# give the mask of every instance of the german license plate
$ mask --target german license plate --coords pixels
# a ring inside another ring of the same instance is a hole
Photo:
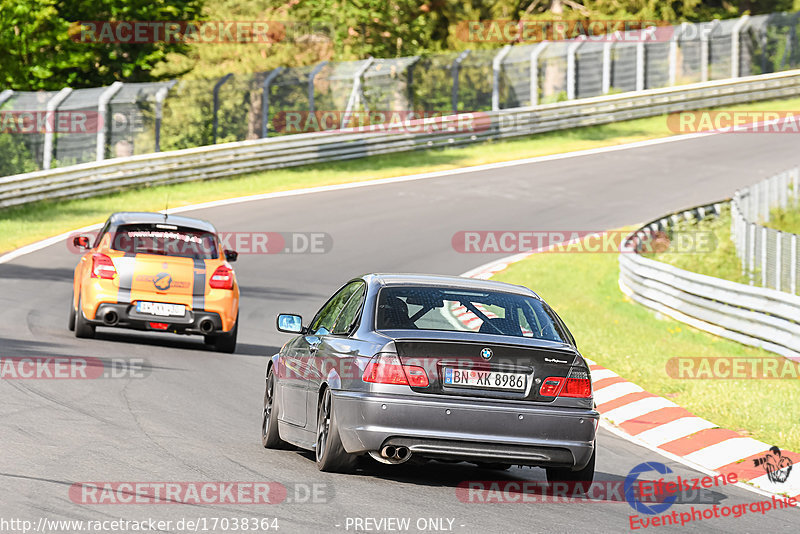
[[[444,386],[450,386],[471,387],[485,389],[498,389],[518,391],[525,391],[527,384],[527,375],[522,373],[501,372],[474,370],[452,368],[444,367]]]
[[[139,313],[158,316],[184,316],[185,312],[185,305],[152,302],[139,301],[136,305],[136,311]]]

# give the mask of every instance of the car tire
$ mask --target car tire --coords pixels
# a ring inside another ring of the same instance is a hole
[[[288,447],[288,443],[280,438],[278,426],[278,411],[279,407],[277,399],[274,394],[275,379],[272,366],[271,366],[266,379],[265,387],[264,408],[262,415],[262,444],[264,448],[275,449],[284,449]]]
[[[214,344],[214,348],[217,352],[228,353],[234,353],[236,348],[238,331],[238,318],[232,330],[228,333],[215,336],[213,344]]]
[[[330,389],[326,388],[323,393],[318,408],[315,455],[317,466],[320,471],[329,472],[347,473],[352,471],[356,465],[358,457],[345,451],[341,441],[334,409],[333,400]]]
[[[578,471],[573,471],[569,469],[559,468],[546,468],[547,478],[548,482],[550,483],[562,481],[571,482],[581,482],[590,483],[593,481],[595,469],[596,451],[596,446],[589,461],[585,467]]]
[[[69,312],[68,327],[69,331],[74,332],[75,328],[76,312],[74,306],[74,291],[69,303]]]
[[[74,333],[76,338],[93,338],[95,335],[95,326],[89,323],[84,317],[82,311],[82,303],[79,297],[78,309],[75,312],[75,324]]]

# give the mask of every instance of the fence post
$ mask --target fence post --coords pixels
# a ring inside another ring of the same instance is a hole
[[[216,144],[217,140],[218,124],[219,96],[219,92],[221,88],[227,81],[233,77],[233,73],[229,73],[218,80],[214,86],[213,91],[213,114],[212,137],[212,144]]]
[[[612,40],[608,40],[603,43],[602,57],[602,61],[601,94],[608,94],[611,87],[611,66],[612,54],[611,54],[613,42]]]
[[[67,87],[64,88],[46,102],[46,123],[43,148],[43,170],[51,169],[53,153],[56,120],[55,113],[59,105],[70,95],[74,89]]]
[[[776,236],[776,253],[775,262],[776,270],[776,285],[775,289],[781,291],[782,265],[782,240],[783,240],[781,231],[777,231]]]
[[[493,57],[492,66],[493,73],[492,90],[492,110],[496,111],[500,109],[499,94],[500,72],[503,60],[511,50],[511,45],[506,45]]]
[[[0,94],[0,106],[2,106],[5,102],[7,100],[13,95],[14,91],[9,89],[1,91]]]
[[[731,77],[734,78],[740,77],[741,48],[740,43],[741,31],[747,23],[749,19],[749,15],[742,15],[732,28],[731,39]]]
[[[155,141],[154,152],[161,152],[160,143],[160,133],[163,115],[163,103],[167,96],[168,92],[177,82],[177,80],[173,80],[166,85],[162,87],[156,92],[155,99]]]
[[[643,40],[639,40],[636,44],[636,91],[642,91],[645,87],[645,63],[646,59],[645,50],[645,44]]]
[[[755,223],[751,222],[748,225],[748,231],[750,238],[748,244],[749,275],[749,283],[751,286],[754,285],[755,264],[755,240],[756,236],[755,227]]]
[[[676,85],[677,79],[677,66],[678,44],[681,37],[690,24],[686,22],[682,22],[670,41],[669,52],[669,85],[672,86]]]
[[[715,19],[701,29],[700,41],[701,47],[701,81],[706,83],[709,79],[709,69],[710,49],[709,42],[710,34],[716,29],[719,24],[719,19]]]
[[[761,287],[767,287],[767,245],[768,229],[762,225],[761,230],[762,239],[761,244],[761,252],[760,250],[762,276],[761,277]]]
[[[791,239],[790,278],[790,286],[792,294],[797,294],[797,279],[798,257],[797,242],[798,238],[798,234],[793,234]]]
[[[268,137],[269,133],[268,129],[269,127],[269,92],[270,86],[273,81],[284,69],[284,67],[277,67],[268,74],[262,84],[263,91],[262,92],[262,126],[261,137],[264,138]]]
[[[122,82],[116,81],[111,84],[100,96],[98,100],[98,116],[97,127],[96,150],[96,161],[101,161],[105,159],[105,149],[107,132],[110,125],[108,122],[108,106],[110,101],[119,91],[123,86]]]
[[[356,72],[353,78],[353,86],[348,101],[344,115],[340,124],[343,129],[349,120],[353,110],[360,100],[361,96],[362,78],[367,69],[373,64],[374,58],[370,57],[365,62]]]
[[[534,106],[538,104],[539,89],[538,76],[538,61],[540,56],[550,42],[546,41],[546,40],[541,42],[531,51],[529,60],[530,62],[530,77],[529,81],[530,89],[530,105]]]
[[[566,54],[567,58],[566,87],[567,91],[567,100],[573,100],[576,98],[577,90],[576,59],[576,54],[578,49],[585,41],[578,39],[569,44]]]
[[[451,71],[452,84],[451,89],[451,106],[453,114],[457,114],[458,112],[459,77],[461,62],[470,54],[471,50],[465,50],[456,57],[450,67]]]
[[[309,75],[308,82],[308,93],[309,111],[312,116],[315,112],[315,90],[314,81],[316,76],[328,63],[328,61],[322,61],[315,66],[312,70]]]

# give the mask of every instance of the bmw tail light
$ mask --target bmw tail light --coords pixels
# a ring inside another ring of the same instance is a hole
[[[117,272],[110,257],[104,254],[97,253],[92,255],[92,261],[91,278],[112,279],[116,276]]]
[[[405,385],[409,385],[415,387],[427,387],[429,383],[427,375],[424,369],[418,366],[404,366],[396,355],[388,354],[379,354],[372,359],[367,366],[361,378],[366,382],[386,384]]]
[[[539,394],[542,396],[553,397],[592,398],[592,392],[591,381],[587,372],[582,370],[572,369],[567,377],[549,377],[544,380],[540,388]]]
[[[228,265],[220,265],[214,272],[209,281],[210,287],[214,289],[233,289],[233,271]]]
[[[564,380],[564,377],[547,377],[543,382],[540,388],[539,394],[542,396],[555,397],[557,396],[560,389]]]

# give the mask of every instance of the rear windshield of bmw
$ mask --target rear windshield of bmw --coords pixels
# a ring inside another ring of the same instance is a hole
[[[128,224],[119,226],[115,232],[111,234],[111,249],[128,253],[139,254],[151,254],[198,259],[218,259],[218,247],[216,238],[213,233],[197,229],[165,224]]]
[[[551,310],[538,299],[522,295],[493,291],[479,291],[431,287],[389,286],[381,289],[379,293],[376,326],[378,330],[399,329],[410,329],[471,332],[543,339],[554,341],[570,342],[570,334]]]

